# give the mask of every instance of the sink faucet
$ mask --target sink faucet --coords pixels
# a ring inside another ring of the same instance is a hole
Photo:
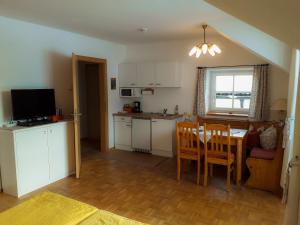
[[[163,110],[163,114],[166,115],[167,114],[167,110],[169,109],[165,108]]]

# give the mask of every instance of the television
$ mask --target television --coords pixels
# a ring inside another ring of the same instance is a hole
[[[56,114],[55,98],[54,89],[16,89],[12,90],[11,89],[12,108],[13,120],[28,120],[51,116]]]

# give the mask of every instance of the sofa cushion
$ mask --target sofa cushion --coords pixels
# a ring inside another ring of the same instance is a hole
[[[269,160],[273,160],[275,158],[276,150],[268,150],[260,148],[259,148],[256,147],[251,150],[250,157],[255,158]]]
[[[256,130],[252,130],[254,131],[250,131],[247,136],[247,146],[250,150],[251,149],[255,147],[260,147],[260,136],[261,132]]]
[[[275,127],[271,126],[265,130],[260,134],[260,143],[262,148],[267,149],[275,149],[277,141],[277,132]]]

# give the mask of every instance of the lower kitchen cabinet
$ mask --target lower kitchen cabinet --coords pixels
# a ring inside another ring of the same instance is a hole
[[[116,149],[125,150],[131,151],[132,149],[132,143],[131,145],[132,139],[132,122],[131,117],[119,116],[114,116],[114,134],[115,139],[114,140]]]
[[[152,153],[153,155],[157,155],[171,157],[173,156],[173,151],[175,144],[175,127],[176,123],[174,120],[156,119],[152,119]]]

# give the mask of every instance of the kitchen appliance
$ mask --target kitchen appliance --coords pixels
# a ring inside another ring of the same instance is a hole
[[[133,97],[131,98],[136,97],[134,98],[139,97],[141,96],[141,90],[138,88],[120,88],[120,92],[119,93],[120,97],[129,97],[127,98]]]
[[[133,112],[133,107],[129,104],[124,104],[123,109],[124,112],[131,113]]]
[[[133,102],[134,107],[133,108],[133,112],[136,113],[141,113],[142,112],[141,109],[141,103],[138,101],[134,101],[136,102]]]
[[[151,153],[151,119],[145,119],[133,118],[132,121],[132,149],[135,151],[147,153]]]

